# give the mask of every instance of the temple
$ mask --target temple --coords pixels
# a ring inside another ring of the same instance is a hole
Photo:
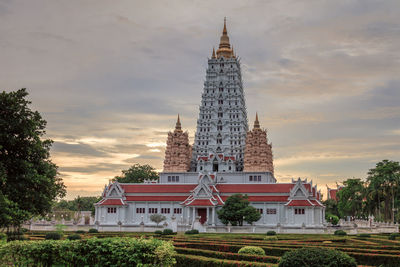
[[[167,217],[163,225],[176,231],[195,229],[205,232],[231,231],[218,219],[217,212],[224,204],[227,198],[234,194],[246,194],[250,202],[261,214],[261,219],[251,225],[253,232],[261,232],[267,229],[277,229],[283,232],[291,232],[323,229],[325,222],[324,216],[325,208],[321,203],[321,193],[311,181],[295,179],[288,183],[277,183],[274,173],[272,146],[268,141],[267,131],[261,128],[258,116],[256,113],[253,129],[249,130],[240,63],[230,43],[225,20],[218,50],[213,49],[208,63],[193,146],[189,145],[189,133],[183,131],[179,115],[173,132],[168,133],[163,170],[158,181],[139,184],[126,184],[115,182],[106,185],[103,194],[103,199],[95,205],[96,210],[95,219],[98,226],[104,230],[122,229],[136,231],[138,226],[151,232],[157,224],[150,219],[151,214],[161,214]],[[251,226],[246,224],[242,229]]]

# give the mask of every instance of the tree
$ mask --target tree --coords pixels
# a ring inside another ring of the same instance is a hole
[[[93,216],[94,215],[95,207],[94,209],[94,204],[98,202],[103,198],[101,197],[96,197],[92,196],[86,197],[82,197],[78,196],[73,200],[60,200],[59,202],[55,202],[53,205],[53,210],[56,211],[62,211],[60,210],[69,211],[92,211]]]
[[[334,215],[339,217],[338,204],[338,202],[336,200],[332,199],[328,199],[323,202],[323,203],[325,206],[325,213],[328,214]]]
[[[156,223],[157,225],[158,226],[160,222],[164,221],[165,219],[166,221],[166,217],[164,215],[158,214],[153,214],[150,216],[150,220]]]
[[[145,164],[146,165],[135,164],[132,166],[127,170],[123,170],[121,176],[117,176],[112,180],[122,183],[142,183],[146,180],[156,180],[160,179],[158,174],[152,166]]]
[[[396,205],[399,201],[400,193],[400,166],[399,162],[392,161],[386,160],[377,163],[375,168],[370,169],[368,173],[367,181],[368,185],[368,206],[371,212],[377,217],[381,217],[381,212],[382,200],[383,202],[383,219],[386,221],[394,221],[395,217],[394,213]]]
[[[9,227],[19,228],[22,222],[29,219],[35,215],[44,215],[50,211],[52,206],[52,201],[57,198],[65,196],[65,187],[61,179],[57,174],[57,166],[50,159],[50,148],[53,140],[48,139],[41,140],[45,133],[46,122],[37,111],[32,111],[29,107],[30,101],[26,100],[28,94],[24,88],[16,91],[8,93],[3,91],[0,95],[0,189],[2,201],[5,205],[0,210],[0,218],[5,218],[12,214],[12,220],[3,220],[1,226],[9,229]]]
[[[237,225],[242,226],[244,220],[250,224],[260,219],[261,215],[255,208],[251,206],[247,195],[235,194],[227,198],[223,207],[218,211],[217,210],[218,216],[222,223],[226,224],[230,223],[235,226]]]
[[[366,217],[366,214],[364,212],[364,207],[363,202],[364,204],[365,190],[365,183],[360,179],[348,179],[343,182],[344,186],[341,190],[339,190],[337,194],[338,198],[338,209],[340,217],[351,216],[359,218],[362,217]]]

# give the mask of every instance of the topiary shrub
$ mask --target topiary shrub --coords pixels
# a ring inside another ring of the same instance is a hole
[[[173,235],[174,233],[172,229],[164,229],[162,233],[164,235]]]
[[[45,236],[45,239],[48,240],[60,240],[61,238],[61,234],[57,232],[49,232],[51,233],[47,233]]]
[[[196,229],[191,229],[193,230],[189,230],[184,233],[189,235],[193,234],[199,234],[199,231]]]
[[[157,235],[162,235],[163,233],[164,232],[160,230],[156,230],[154,233]]]
[[[264,256],[266,255],[264,249],[260,248],[262,247],[250,246],[244,246],[246,247],[242,247],[238,252],[238,254],[248,254],[255,255]]]
[[[263,239],[266,241],[277,241],[278,239],[278,237],[276,236],[267,236]]]
[[[86,232],[83,230],[78,230],[74,233],[80,234],[84,234]]]
[[[272,236],[276,235],[276,232],[274,231],[269,231],[265,234],[268,236]]]
[[[344,231],[342,230],[336,230],[334,233],[334,235],[343,236],[344,236],[348,234]]]
[[[7,239],[7,235],[3,233],[0,232],[0,243],[2,241],[6,241]]]
[[[91,230],[90,228],[88,232],[91,233],[99,233],[99,231],[97,229],[93,228],[91,228]]]
[[[372,236],[370,234],[366,233],[362,233],[358,235],[358,237],[363,238],[369,238]]]
[[[70,235],[66,238],[69,240],[79,240],[83,238],[78,234],[72,234],[74,235]]]
[[[396,238],[400,235],[397,233],[392,233],[390,234],[388,239],[391,240],[396,240]]]
[[[352,267],[358,267],[355,259],[344,253],[340,251],[330,249],[322,248],[302,248],[300,249],[294,250],[286,252],[281,258],[278,266],[281,267],[305,267],[303,266],[312,267],[329,266]]]

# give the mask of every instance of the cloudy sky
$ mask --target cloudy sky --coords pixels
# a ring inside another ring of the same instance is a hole
[[[207,62],[213,47],[218,45],[223,23],[223,17],[227,17],[228,33],[235,50],[241,59],[249,121],[251,125],[257,111],[273,145],[276,173],[279,182],[288,182],[293,176],[311,179],[322,188],[353,177],[364,178],[368,169],[384,158],[400,161],[400,1],[343,0],[331,1],[316,0],[302,1],[183,1],[39,0],[0,0],[0,90],[8,91],[26,87],[33,102],[32,108],[38,110],[48,122],[47,136],[55,141],[52,150],[53,161],[58,165],[68,190],[68,199],[80,195],[98,195],[108,180],[134,163],[149,163],[161,171],[165,148],[166,133],[174,127],[177,113],[181,114],[182,124],[193,139]]]

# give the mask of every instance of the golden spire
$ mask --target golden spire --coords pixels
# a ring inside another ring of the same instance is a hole
[[[180,118],[179,113],[178,116],[175,129],[176,132],[182,132]]]
[[[254,124],[254,128],[252,129],[260,129],[260,124],[258,118],[258,114],[256,111],[256,116]]]
[[[215,53],[215,49],[213,46],[212,59],[215,59],[216,57]]]
[[[230,45],[229,38],[227,33],[226,22],[226,16],[224,19],[224,26],[222,35],[220,39],[219,49],[217,51],[217,57],[219,58],[223,56],[223,57],[228,58],[232,57],[232,51]]]

